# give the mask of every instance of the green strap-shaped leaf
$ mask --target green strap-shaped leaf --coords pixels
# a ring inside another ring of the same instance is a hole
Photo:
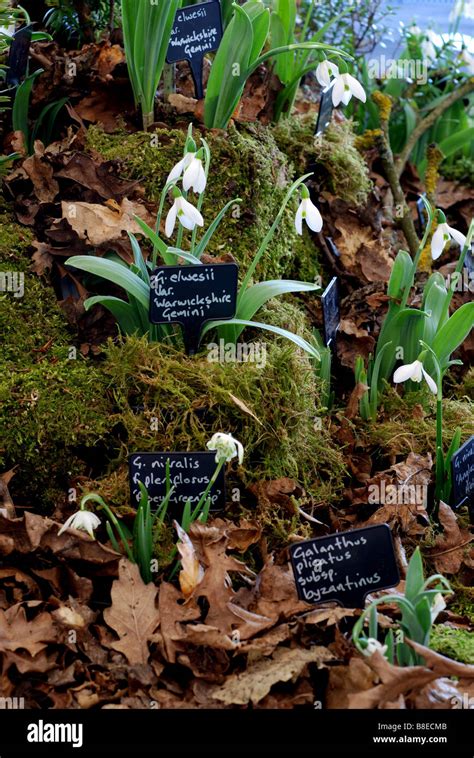
[[[202,334],[207,333],[210,329],[228,325],[237,325],[248,326],[254,328],[266,330],[283,337],[291,341],[310,355],[316,360],[320,361],[320,353],[316,348],[301,337],[287,330],[260,322],[248,321],[240,319],[233,319],[226,321],[218,321],[210,322],[204,326]]]
[[[91,309],[94,305],[99,304],[108,309],[116,319],[122,332],[128,336],[135,334],[142,335],[143,333],[141,322],[139,317],[132,305],[118,298],[106,296],[94,296],[86,300],[84,304],[86,311]]]
[[[146,310],[149,308],[150,296],[150,288],[135,274],[117,263],[93,256],[74,256],[68,259],[68,264],[86,272],[91,273],[108,280],[121,287],[130,295],[136,298]]]
[[[442,369],[446,368],[452,353],[459,347],[469,334],[474,325],[474,301],[463,305],[455,312],[438,332],[432,343],[432,347],[437,356]]]
[[[250,286],[240,297],[236,317],[247,321],[252,320],[254,316],[264,304],[275,297],[290,293],[305,292],[312,291],[319,289],[318,284],[288,280],[270,280]],[[244,327],[236,330],[236,339],[239,337]]]

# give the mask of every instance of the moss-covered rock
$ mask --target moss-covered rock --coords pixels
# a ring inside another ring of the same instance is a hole
[[[225,204],[234,198],[242,198],[242,205],[233,207],[219,227],[206,251],[213,255],[231,253],[245,272],[277,215],[293,177],[293,166],[277,145],[270,128],[255,124],[239,128],[230,125],[228,132],[206,132],[205,138],[210,147],[212,155],[210,174],[202,210],[206,228]],[[125,133],[106,134],[98,127],[90,127],[87,137],[87,146],[107,159],[120,160],[122,176],[129,179],[139,179],[145,188],[149,200],[158,201],[171,168],[182,158],[186,133],[178,129],[157,129],[153,134],[137,133],[129,135]],[[303,260],[307,271],[309,260],[316,271],[316,250],[307,230],[301,238],[294,228],[294,217],[299,199],[295,196],[288,206],[281,224],[259,265],[256,276],[258,280],[294,275]],[[193,133],[198,144],[200,133],[196,127]]]
[[[274,137],[281,150],[290,157],[300,173],[306,166],[315,164],[315,178],[323,187],[328,189],[339,198],[355,206],[364,204],[372,187],[367,164],[355,145],[356,136],[353,130],[351,121],[337,122],[333,121],[324,134],[316,137],[314,133],[315,127],[314,116],[302,116],[282,120],[273,130]]]
[[[37,503],[50,506],[48,491],[66,493],[71,476],[88,473],[100,457],[96,445],[103,446],[105,437],[113,426],[112,406],[105,378],[101,371],[82,359],[72,360],[58,358],[45,360],[22,368],[11,364],[0,376],[0,470],[17,466],[19,470],[12,483],[12,492],[18,494],[22,502],[28,497],[35,497]]]
[[[149,345],[143,340],[131,338],[120,344],[109,343],[103,369],[113,387],[118,406],[118,417],[125,431],[121,459],[125,462],[120,476],[115,469],[104,486],[103,492],[116,503],[125,504],[129,495],[123,490],[126,474],[125,458],[129,451],[203,450],[214,431],[229,431],[244,444],[246,452],[242,474],[246,482],[264,478],[293,477],[304,485],[322,501],[330,502],[341,493],[344,468],[341,452],[332,443],[326,429],[315,431],[315,422],[319,412],[319,390],[312,363],[308,357],[291,344],[281,340],[266,340],[265,335],[258,335],[257,339],[266,347],[266,362],[212,362],[208,352],[190,358],[172,348],[161,344]],[[295,309],[287,305],[284,320],[292,322]]]
[[[10,486],[17,503],[33,500],[34,506],[52,504],[60,491],[64,497],[71,476],[91,471],[86,459],[94,459],[94,447],[111,427],[112,406],[105,378],[99,369],[81,357],[73,342],[73,336],[50,285],[28,271],[31,234],[14,222],[7,209],[3,206],[0,213],[0,275],[8,282],[7,276],[22,274],[22,297],[15,297],[11,291],[0,295],[0,332],[2,340],[0,355],[0,470],[17,467],[17,472]]]
[[[426,401],[431,403],[431,410],[427,410],[421,405],[419,393],[399,394],[394,387],[386,385],[378,418],[376,423],[360,425],[361,432],[366,438],[366,445],[377,445],[384,456],[408,455],[411,451],[424,455],[430,450],[434,456],[436,446],[436,412],[435,401],[426,393]],[[466,396],[464,399],[448,398],[443,401],[443,434],[446,450],[459,426],[463,441],[474,433],[474,415],[471,402]]]
[[[467,664],[474,664],[474,632],[439,624],[434,627],[431,634],[431,638],[430,647],[436,651],[448,657]]]

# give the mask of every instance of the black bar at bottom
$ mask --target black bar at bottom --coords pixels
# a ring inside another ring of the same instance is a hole
[[[301,749],[315,755],[350,755],[429,756],[447,755],[473,758],[474,714],[468,708],[457,710],[416,711],[396,710],[272,710],[129,710],[111,709],[76,711],[0,710],[0,756],[59,755],[99,754],[120,755],[132,752],[132,756],[221,755],[238,752],[241,756],[283,754],[294,757]]]

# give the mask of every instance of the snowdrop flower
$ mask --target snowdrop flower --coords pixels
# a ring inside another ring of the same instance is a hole
[[[421,44],[421,48],[422,54],[428,63],[435,61],[438,55],[437,50],[435,45],[438,41],[438,38],[432,30],[428,30]]]
[[[377,639],[373,638],[368,638],[367,642],[367,646],[364,651],[364,655],[369,656],[373,655],[375,652],[379,652],[383,655],[387,652],[387,645],[382,645]]]
[[[353,96],[365,103],[366,101],[366,93],[359,81],[354,77],[348,73],[339,73],[335,78],[332,88],[332,101],[335,108],[342,102],[346,106]]]
[[[437,228],[433,235],[431,245],[431,252],[433,260],[438,259],[442,254],[447,243],[452,239],[460,245],[461,249],[463,248],[466,242],[466,238],[462,233],[448,225],[444,213],[438,210],[438,219],[439,223]]]
[[[424,369],[422,361],[418,359],[413,362],[414,363],[404,365],[398,368],[393,375],[393,380],[395,383],[399,383],[411,380],[417,383],[421,382],[424,377],[432,393],[437,394],[437,385],[431,376]]]
[[[58,536],[62,534],[68,529],[74,529],[87,532],[92,539],[94,539],[94,530],[99,526],[101,522],[97,515],[82,508],[81,510],[69,517],[59,531]]]
[[[181,176],[188,168],[196,157],[196,151],[191,151],[186,153],[182,160],[179,161],[173,168],[169,174],[166,183],[174,182],[178,180]]]
[[[468,52],[467,48],[463,48],[463,49],[459,56],[460,64],[462,67],[466,67],[467,71],[470,75],[474,75],[474,57]]]
[[[192,158],[185,169],[183,177],[183,189],[188,192],[191,188],[195,193],[199,194],[203,193],[206,187],[207,180],[202,160],[203,155],[203,151],[201,148]]]
[[[446,603],[442,594],[438,592],[434,597],[433,605],[431,607],[431,619],[433,623],[437,617],[446,607]]]
[[[170,238],[174,231],[177,218],[183,227],[192,231],[197,226],[203,227],[204,223],[203,217],[200,212],[182,196],[181,192],[175,187],[173,190],[174,203],[167,215],[165,227],[165,235]]]
[[[336,64],[325,59],[318,64],[315,72],[317,80],[322,87],[326,88],[331,85],[331,76],[339,76],[339,69]]]
[[[298,234],[302,236],[303,230],[303,221],[304,219],[310,229],[315,232],[320,232],[323,225],[323,220],[318,208],[314,205],[310,199],[309,191],[305,185],[302,185],[301,192],[301,201],[295,217],[295,227]]]
[[[450,14],[449,19],[451,21],[455,21],[459,17],[463,17],[467,19],[474,19],[474,0],[457,0]]]
[[[217,463],[221,462],[223,459],[227,462],[231,461],[233,458],[238,457],[239,464],[243,463],[244,449],[241,443],[233,438],[231,434],[221,433],[215,433],[207,445],[208,450],[216,451],[216,457],[215,459]]]

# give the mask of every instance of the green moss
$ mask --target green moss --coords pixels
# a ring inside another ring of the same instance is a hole
[[[366,443],[379,446],[380,450],[387,455],[407,455],[411,451],[425,455],[429,450],[434,454],[436,446],[436,415],[435,402],[426,395],[426,400],[431,403],[431,410],[424,411],[418,393],[408,393],[400,396],[393,386],[386,385],[382,401],[382,407],[376,424],[361,425],[362,434],[366,434]],[[458,426],[462,429],[462,441],[474,433],[474,415],[471,402],[467,399],[463,400],[453,398],[443,400],[443,433],[446,449],[449,445]]]
[[[29,258],[26,254],[30,247],[33,239],[33,234],[28,228],[21,226],[14,221],[14,217],[8,205],[4,200],[0,198],[0,266],[2,270],[15,270],[26,271],[30,262]]]
[[[369,171],[364,159],[355,146],[355,137],[351,121],[333,122],[322,136],[316,137],[314,133],[315,128],[314,115],[283,120],[272,131],[279,148],[290,157],[300,172],[308,165],[316,164],[315,179],[325,188],[341,199],[353,205],[362,205],[367,201],[367,197],[372,188],[372,183],[369,178]]]
[[[131,338],[119,344],[109,343],[103,369],[114,389],[121,424],[126,431],[120,458],[124,462],[119,474],[116,468],[105,482],[103,491],[115,504],[124,505],[127,501],[125,458],[130,450],[202,450],[215,431],[229,431],[244,444],[246,452],[242,475],[246,483],[261,478],[295,477],[322,501],[331,502],[341,493],[344,468],[342,453],[332,444],[327,430],[315,431],[315,419],[319,411],[319,392],[312,364],[307,356],[284,340],[266,340],[265,335],[258,334],[257,340],[266,342],[266,366],[256,363],[228,363],[208,362],[206,353],[190,358],[170,347],[158,344],[148,345],[145,341]],[[280,322],[294,325],[295,317],[300,318],[298,309],[286,303]]]
[[[241,197],[243,203],[229,212],[214,236],[207,250],[212,255],[231,253],[245,272],[278,213],[293,176],[293,168],[276,143],[270,128],[255,124],[240,128],[231,126],[226,134],[210,132],[205,135],[212,153],[210,176],[202,210],[206,226],[210,224],[222,207],[233,198]],[[181,130],[158,129],[154,134],[137,133],[130,135],[124,133],[106,134],[97,127],[90,127],[86,145],[108,159],[121,161],[121,175],[130,179],[139,179],[145,188],[148,199],[158,202],[170,169],[182,158],[185,136]],[[295,196],[289,204],[281,224],[257,270],[257,279],[273,278],[291,274],[300,269],[302,260],[307,261],[306,270],[312,270],[316,261],[316,250],[307,232],[300,238],[293,225],[298,200]],[[196,127],[194,135],[199,144],[199,132]]]
[[[434,650],[452,659],[468,664],[474,664],[474,633],[463,629],[454,628],[439,624],[434,626],[432,630],[431,637],[430,647]]]
[[[51,362],[47,360],[24,368],[2,371],[0,377],[0,470],[18,465],[18,472],[12,483],[13,493],[18,492],[23,503],[25,497],[36,496],[43,505],[47,503],[46,489],[51,486],[55,489],[62,486],[65,494],[70,476],[84,473],[93,465],[97,464],[100,453],[94,446],[102,442],[113,425],[112,406],[107,391],[107,384],[102,372],[82,359],[73,360],[59,359]],[[85,462],[89,457],[89,466]]]

